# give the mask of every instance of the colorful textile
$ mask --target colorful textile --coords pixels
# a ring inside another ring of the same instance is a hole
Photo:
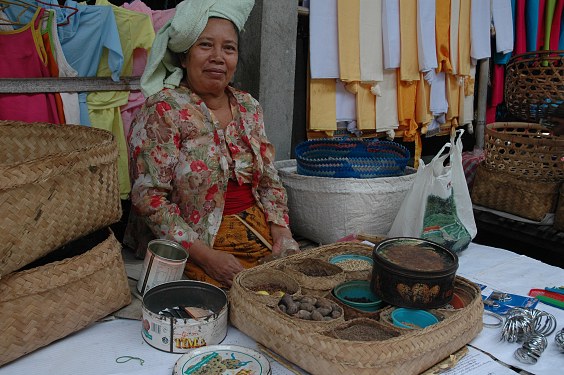
[[[274,165],[274,148],[267,140],[264,127],[262,107],[247,93],[228,87],[233,120],[224,131],[218,121],[199,96],[186,87],[182,86],[175,89],[165,89],[148,98],[133,124],[130,145],[132,176],[134,181],[131,197],[133,207],[141,216],[145,216],[152,231],[157,237],[172,240],[189,249],[196,238],[209,246],[213,246],[221,223],[228,179],[234,176],[229,165],[235,168],[235,177],[239,183],[251,183],[253,194],[259,206],[265,213],[267,221],[287,227],[289,222],[286,194]]]
[[[20,29],[0,32],[0,50],[2,54],[0,61],[0,77],[9,78],[32,78],[51,77],[48,66],[47,53],[44,46],[40,31],[40,21],[45,9],[36,7],[36,11],[28,23]],[[18,121],[60,123],[57,111],[55,96],[53,93],[40,93],[36,94],[0,94],[0,119]]]
[[[225,201],[225,205],[223,213],[224,216],[227,215],[237,214],[247,209],[255,204],[255,200],[252,191],[252,186],[248,183],[239,184],[234,180],[230,178],[228,181],[228,185],[226,190]]]
[[[271,252],[251,230],[240,221],[236,216],[242,219],[268,241],[272,244],[272,238],[270,232],[270,228],[260,207],[255,205],[236,215],[228,215],[224,216],[217,234],[213,248],[234,255],[240,262],[244,268],[250,268],[258,265],[258,261],[271,253]],[[189,259],[185,267],[185,274],[189,279],[207,282],[220,287],[226,287],[208,275],[207,275],[203,269]]]
[[[360,0],[337,0],[338,44],[339,68],[341,80],[346,82],[355,81],[360,81],[360,46],[359,37],[360,9]]]

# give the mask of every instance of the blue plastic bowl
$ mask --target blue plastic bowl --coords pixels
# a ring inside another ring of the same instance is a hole
[[[424,310],[416,309],[398,308],[393,310],[391,314],[392,320],[395,325],[402,328],[415,329],[419,329],[427,327],[434,324],[438,323],[438,319],[432,314]]]
[[[338,300],[347,305],[362,311],[371,312],[377,311],[382,305],[383,301],[373,293],[370,287],[370,282],[366,280],[351,280],[338,285],[333,289],[333,293]],[[364,299],[370,302],[363,302],[357,301]]]
[[[371,271],[373,263],[373,259],[371,257],[362,255],[352,254],[340,254],[342,255],[337,255],[332,257],[329,259],[329,263],[339,266],[339,263],[349,260],[359,260],[367,262],[369,265],[366,269],[366,270],[370,269]]]

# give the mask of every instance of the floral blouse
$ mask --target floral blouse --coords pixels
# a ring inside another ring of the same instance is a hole
[[[265,135],[262,107],[250,94],[228,87],[234,121],[223,131],[215,117],[200,97],[186,87],[182,86],[174,89],[165,89],[148,98],[133,123],[129,142],[133,185],[131,196],[133,206],[140,215],[148,218],[147,223],[157,237],[172,240],[181,244],[188,249],[197,238],[212,247],[222,219],[228,179],[234,177],[241,183],[251,183],[253,195],[265,214],[267,221],[287,227],[289,222],[286,192],[281,183],[274,165],[274,148]]]

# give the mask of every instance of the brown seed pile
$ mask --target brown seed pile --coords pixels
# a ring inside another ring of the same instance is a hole
[[[369,262],[365,260],[359,259],[347,259],[336,263],[340,268],[341,268],[346,271],[361,271],[368,270],[372,268],[372,264]]]
[[[281,299],[278,305],[279,309],[284,313],[297,318],[306,320],[323,321],[327,321],[339,318],[342,314],[341,308],[336,304],[327,299],[310,296],[293,296],[286,294]]]

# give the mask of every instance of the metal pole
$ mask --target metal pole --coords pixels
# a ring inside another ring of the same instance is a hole
[[[484,145],[484,139],[486,120],[486,114],[489,72],[489,58],[486,58],[479,60],[479,71],[478,90],[477,109],[476,130],[475,134],[476,138],[476,148],[483,149]]]

